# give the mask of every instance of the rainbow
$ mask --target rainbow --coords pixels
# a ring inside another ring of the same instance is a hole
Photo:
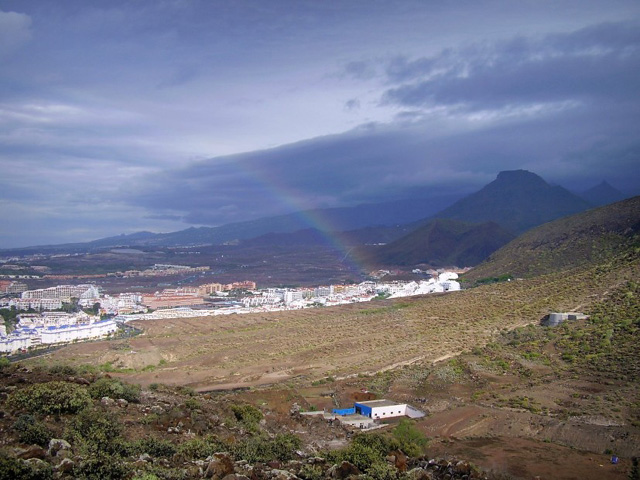
[[[233,164],[252,180],[270,197],[283,207],[284,211],[288,211],[296,215],[310,228],[317,230],[323,237],[327,246],[335,251],[337,257],[347,270],[359,276],[362,272],[366,270],[362,262],[358,260],[353,248],[346,245],[339,235],[339,231],[327,216],[318,210],[315,206],[309,205],[305,199],[305,195],[286,184],[282,182],[281,178],[264,169],[256,168],[249,169],[239,161]]]

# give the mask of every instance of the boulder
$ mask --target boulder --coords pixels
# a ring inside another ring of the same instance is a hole
[[[71,449],[71,445],[66,440],[62,439],[51,439],[49,443],[48,450],[48,454],[53,457],[59,454],[59,452]]]
[[[333,465],[327,472],[326,476],[338,480],[343,480],[353,475],[358,475],[361,473],[357,467],[351,463],[346,461],[342,461],[339,465]]]
[[[69,458],[64,458],[58,465],[54,467],[55,472],[66,473],[71,473],[75,465],[75,462]]]
[[[33,458],[44,459],[47,452],[41,447],[37,445],[32,445],[24,449],[16,449],[16,457],[23,459],[29,459]]]
[[[231,457],[225,453],[215,453],[213,459],[209,463],[205,471],[204,476],[206,478],[210,478],[214,480],[222,480],[226,476],[234,473],[234,463]]]

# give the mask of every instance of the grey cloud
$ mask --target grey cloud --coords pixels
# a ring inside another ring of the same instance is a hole
[[[22,13],[0,11],[0,58],[11,54],[31,39],[31,20],[30,16]]]
[[[407,106],[459,105],[469,109],[499,108],[505,105],[569,100],[589,101],[603,97],[626,99],[640,89],[640,30],[636,24],[606,24],[565,35],[554,35],[537,42],[519,38],[491,47],[476,47],[453,54],[448,51],[435,58],[418,59],[414,61],[398,60],[388,70],[389,80],[412,79],[416,80],[386,90],[382,101]]]
[[[357,110],[361,107],[360,102],[358,99],[351,99],[346,102],[345,103],[345,109],[349,111]]]
[[[370,61],[353,61],[346,64],[344,68],[344,73],[348,76],[360,80],[367,80],[372,78],[376,76],[376,71],[374,63]]]

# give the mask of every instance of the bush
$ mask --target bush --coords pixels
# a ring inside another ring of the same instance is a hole
[[[42,465],[42,467],[35,467],[19,459],[7,456],[4,452],[0,452],[0,480],[49,480],[53,478],[53,473],[50,465]]]
[[[204,438],[195,438],[187,441],[178,446],[178,453],[187,459],[194,460],[207,458],[217,452],[228,449],[226,445],[213,436],[208,436]]]
[[[0,370],[1,370],[11,365],[11,363],[8,358],[3,356],[4,357],[0,357]]]
[[[379,434],[357,434],[354,438],[349,446],[341,450],[333,451],[328,453],[327,457],[331,462],[336,463],[343,461],[347,461],[355,465],[361,471],[367,473],[373,466],[384,462],[387,455],[391,452],[400,448],[399,443],[394,439],[389,438]]]
[[[403,452],[410,456],[415,457],[422,455],[428,443],[428,439],[421,431],[417,429],[414,423],[407,419],[402,418],[392,433],[398,442],[400,447]]]
[[[186,408],[190,410],[197,410],[201,408],[201,403],[198,399],[191,397],[184,402]]]
[[[49,367],[49,372],[53,374],[59,374],[63,375],[72,376],[78,375],[78,371],[75,367],[68,365],[61,364],[57,364]]]
[[[321,480],[324,476],[323,468],[319,465],[304,464],[301,468],[298,474],[299,477],[305,480]]]
[[[300,448],[301,442],[299,438],[292,434],[278,434],[274,439],[270,439],[258,436],[253,437],[233,445],[231,448],[233,456],[238,460],[245,460],[250,463],[262,462],[264,463],[275,460],[286,461],[292,459],[296,450]]]
[[[126,383],[123,382],[118,379],[104,377],[99,379],[89,386],[89,393],[92,398],[99,399],[103,397],[108,397],[118,399],[122,398],[127,401],[137,403],[140,399],[140,386]]]
[[[97,452],[85,458],[74,466],[73,473],[73,478],[77,480],[120,480],[128,477],[130,473],[129,467],[119,457],[110,455],[104,452]]]
[[[82,410],[91,404],[91,399],[85,388],[79,385],[65,382],[54,381],[45,383],[35,384],[23,389],[11,393],[7,400],[7,405],[11,408],[18,410],[26,410],[32,413],[53,414],[75,413]]]
[[[103,411],[96,409],[86,409],[73,418],[69,426],[66,437],[71,441],[75,443],[79,443],[87,453],[94,454],[98,452],[103,452],[112,453],[118,450],[120,446],[118,441],[121,433],[121,424],[112,416]]]
[[[167,440],[163,440],[152,437],[146,437],[136,441],[131,446],[136,455],[146,453],[154,457],[162,457],[167,458],[173,456],[177,450],[174,444]]]
[[[232,405],[231,409],[234,414],[235,418],[246,425],[254,425],[258,423],[263,417],[261,411],[255,407],[247,404],[248,405]]]
[[[53,434],[45,424],[37,420],[33,415],[26,414],[19,417],[13,426],[13,429],[17,431],[20,442],[28,444],[35,444],[45,448],[53,436]]]

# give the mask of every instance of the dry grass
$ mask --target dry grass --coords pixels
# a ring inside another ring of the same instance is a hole
[[[117,368],[132,368],[136,372],[127,375],[131,381],[149,384],[154,382],[189,385],[198,389],[245,386],[281,382],[296,378],[312,380],[329,375],[339,376],[372,373],[397,365],[419,361],[429,362],[485,344],[499,331],[537,322],[548,312],[583,309],[603,295],[610,286],[637,277],[637,260],[622,267],[618,265],[577,270],[523,280],[485,286],[466,291],[393,301],[383,301],[346,306],[264,314],[221,316],[208,318],[164,320],[139,323],[145,330],[145,335],[129,340],[130,349],[114,348],[113,342],[74,345],[54,354],[57,359],[79,363],[101,364],[110,361]]]

